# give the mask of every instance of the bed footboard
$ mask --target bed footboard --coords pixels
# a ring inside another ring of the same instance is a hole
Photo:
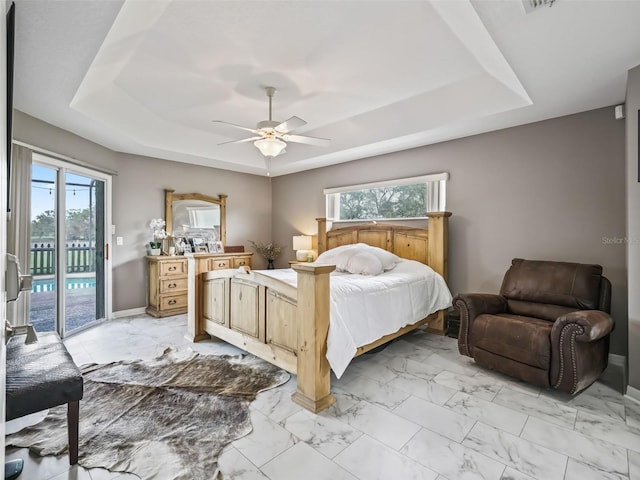
[[[199,294],[189,295],[188,338],[217,337],[270,362],[298,376],[296,392],[292,396],[293,401],[315,413],[331,405],[336,400],[330,393],[330,367],[326,358],[327,340],[329,324],[329,274],[336,267],[324,265],[299,264],[293,266],[298,275],[298,288],[256,272],[244,273],[234,270],[219,270],[202,273],[200,280]],[[201,301],[200,318],[192,314],[196,301]],[[190,274],[190,280],[195,288],[195,274]]]

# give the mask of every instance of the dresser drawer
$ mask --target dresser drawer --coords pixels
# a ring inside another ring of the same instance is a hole
[[[170,295],[162,297],[161,296],[159,310],[166,310],[187,307],[187,294],[182,294],[180,295]]]
[[[159,276],[182,275],[187,273],[187,265],[186,261],[182,260],[176,260],[174,261],[167,261],[159,262]]]
[[[233,260],[233,267],[231,268],[238,268],[242,266],[251,266],[251,262],[250,258],[246,257],[234,257]]]
[[[226,269],[228,269],[232,267],[230,258],[212,258],[210,259],[209,260],[209,270]]]
[[[188,286],[188,279],[185,277],[181,277],[177,278],[164,278],[160,279],[160,294],[170,294],[176,292],[182,292],[187,290]]]

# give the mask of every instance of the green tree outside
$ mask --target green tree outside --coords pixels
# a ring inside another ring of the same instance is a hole
[[[31,221],[31,241],[52,241],[55,237],[55,218],[53,210],[48,210],[36,216],[37,217]]]
[[[92,215],[89,209],[72,209],[67,211],[66,222],[66,242],[81,241],[89,241],[93,236],[93,231],[96,224],[91,222]],[[31,223],[31,242],[54,242],[56,229],[55,214],[53,210],[48,210],[36,216]]]
[[[426,213],[426,183],[419,184],[385,187],[340,193],[340,219],[347,220],[382,219],[387,218],[408,218],[423,217]]]

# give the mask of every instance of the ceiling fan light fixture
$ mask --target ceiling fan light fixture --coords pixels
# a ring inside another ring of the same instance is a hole
[[[264,138],[257,140],[253,143],[260,151],[262,155],[268,158],[272,158],[277,156],[282,153],[287,144],[283,141],[276,138]]]

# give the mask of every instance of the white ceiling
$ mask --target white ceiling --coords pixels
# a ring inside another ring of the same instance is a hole
[[[588,0],[560,0],[527,14],[520,0],[343,1],[89,0],[17,0],[15,108],[117,151],[264,175],[282,175],[624,102],[627,71],[640,63],[640,1]],[[265,86],[277,87],[273,105],[273,119],[282,121],[296,114],[309,123],[293,133],[332,139],[329,148],[289,143],[285,154],[272,159],[269,166],[252,143],[217,145],[252,135],[211,121],[222,120],[252,128],[269,115]]]

